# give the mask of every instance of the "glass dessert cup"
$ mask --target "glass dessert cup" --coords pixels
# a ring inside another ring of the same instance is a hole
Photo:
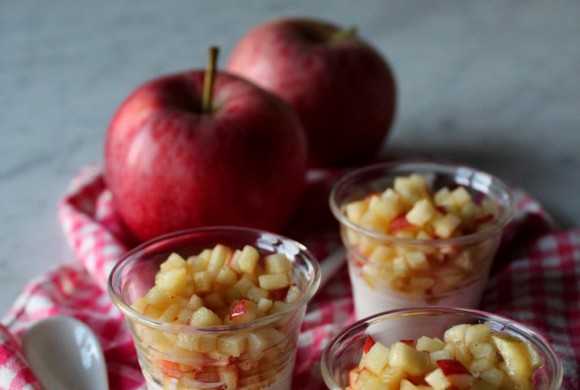
[[[139,362],[146,380],[148,389],[225,389],[289,389],[297,347],[298,336],[307,305],[318,287],[320,280],[320,270],[317,262],[303,245],[284,237],[259,230],[230,227],[213,227],[179,232],[149,241],[126,254],[111,272],[109,280],[109,294],[114,303],[124,314],[138,353]],[[196,326],[162,321],[144,315],[133,307],[135,302],[146,294],[153,286],[161,264],[174,252],[184,257],[198,254],[205,249],[215,247],[218,243],[238,250],[247,245],[254,246],[263,257],[272,254],[285,254],[292,264],[291,274],[292,283],[303,292],[295,301],[286,304],[283,309],[269,315],[243,323],[211,326]],[[233,344],[238,352],[234,356],[223,353],[222,346],[230,350]]]
[[[513,216],[514,204],[508,187],[498,179],[486,173],[464,166],[430,162],[377,163],[352,172],[339,180],[332,189],[330,197],[330,208],[340,224],[341,237],[346,250],[350,280],[352,285],[356,318],[360,319],[381,311],[414,306],[432,305],[477,308],[488,277],[489,271],[501,239],[503,228]],[[472,208],[486,203],[494,206],[494,215],[480,229],[464,234],[445,238],[388,234],[353,222],[347,215],[347,205],[363,200],[373,194],[380,194],[393,187],[396,179],[415,174],[423,176],[431,194],[446,187],[452,190],[462,186],[473,201]]]
[[[422,336],[443,338],[443,333],[452,326],[460,324],[489,324],[491,331],[515,337],[528,343],[534,349],[543,363],[533,371],[533,389],[538,390],[558,390],[562,384],[563,368],[555,352],[548,342],[539,334],[524,325],[504,317],[477,310],[430,306],[395,310],[379,313],[356,322],[344,330],[334,338],[324,350],[321,361],[321,373],[327,387],[332,390],[346,389],[349,384],[349,372],[359,365],[365,344],[369,336],[386,346],[403,340],[407,342],[418,339]]]

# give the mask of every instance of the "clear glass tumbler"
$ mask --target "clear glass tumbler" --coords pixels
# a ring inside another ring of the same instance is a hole
[[[533,373],[533,389],[538,390],[558,390],[562,384],[563,368],[555,352],[548,342],[541,335],[522,324],[501,316],[476,310],[428,306],[388,311],[379,313],[354,323],[339,334],[330,342],[323,353],[321,363],[321,370],[324,381],[327,387],[332,390],[345,389],[349,384],[349,371],[358,366],[367,337],[369,336],[387,346],[402,340],[416,340],[422,336],[443,338],[443,333],[453,325],[464,324],[474,324],[489,323],[491,331],[498,332],[526,341],[532,347],[543,362]]]
[[[112,270],[109,280],[109,294],[114,303],[124,314],[138,353],[139,361],[149,389],[290,389],[292,372],[296,353],[298,336],[308,302],[314,294],[320,283],[320,270],[317,262],[303,245],[287,238],[263,231],[232,227],[213,227],[175,233],[152,240],[129,252]],[[161,265],[174,251],[184,257],[199,254],[202,250],[214,247],[218,244],[226,245],[233,249],[241,249],[246,245],[253,245],[262,256],[279,253],[285,254],[292,263],[292,283],[302,291],[302,295],[283,309],[273,314],[246,323],[200,327],[165,322],[145,316],[131,306],[151,289]],[[222,353],[221,346],[237,350],[235,356]]]
[[[356,318],[360,319],[381,311],[414,306],[432,305],[477,308],[488,277],[489,271],[501,239],[503,229],[513,216],[514,208],[513,200],[508,187],[497,178],[469,167],[442,163],[412,162],[382,163],[362,168],[346,175],[335,184],[330,196],[330,208],[340,223],[341,237],[346,250],[350,278],[353,291]],[[462,186],[472,199],[471,205],[493,205],[495,213],[492,221],[486,221],[485,228],[454,237],[446,238],[386,234],[375,229],[357,224],[347,217],[346,206],[394,187],[396,178],[407,177],[415,173],[425,178],[430,192],[434,193],[444,187],[452,191]]]

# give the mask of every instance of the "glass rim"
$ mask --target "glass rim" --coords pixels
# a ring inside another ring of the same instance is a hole
[[[200,228],[182,230],[160,236],[140,244],[123,255],[112,269],[109,275],[107,285],[108,294],[115,306],[132,319],[151,328],[166,332],[194,334],[194,333],[217,334],[226,333],[234,331],[249,330],[262,327],[271,324],[295,311],[302,306],[306,306],[315,294],[320,285],[321,271],[317,260],[304,245],[295,240],[279,234],[252,228],[232,226],[212,226]],[[145,250],[158,244],[198,233],[226,232],[227,231],[247,234],[266,235],[280,240],[287,244],[295,246],[299,251],[297,255],[304,259],[309,273],[313,274],[313,278],[309,280],[306,288],[302,295],[295,301],[289,303],[282,310],[264,317],[250,321],[246,323],[211,326],[198,326],[178,324],[157,320],[146,316],[134,309],[121,298],[119,286],[121,271],[130,264],[138,260],[138,256]]]
[[[329,205],[332,213],[341,225],[373,239],[387,243],[412,246],[426,246],[463,245],[478,242],[493,236],[506,226],[512,218],[515,212],[515,202],[511,190],[502,180],[484,171],[462,164],[456,164],[448,162],[425,160],[405,160],[375,163],[349,172],[336,181],[331,188],[329,199]],[[486,177],[500,192],[505,204],[502,204],[502,212],[499,218],[491,225],[480,231],[449,238],[436,238],[428,239],[404,238],[380,233],[356,224],[346,217],[341,206],[336,200],[338,191],[348,182],[360,176],[374,172],[384,172],[391,169],[409,173],[419,169],[424,172],[447,174],[460,171],[469,172],[469,177],[478,176]]]
[[[331,353],[336,346],[350,338],[352,334],[361,332],[372,326],[390,318],[396,319],[423,315],[456,316],[487,321],[501,326],[503,330],[509,330],[517,334],[527,341],[533,341],[534,347],[541,349],[542,354],[551,362],[555,369],[553,376],[557,382],[550,387],[558,390],[563,378],[563,367],[555,350],[544,336],[523,323],[505,316],[481,310],[446,306],[417,306],[390,310],[379,312],[354,322],[339,332],[326,346],[321,356],[321,372],[324,382],[330,379],[332,385],[336,385],[333,374],[330,370]],[[326,383],[331,389],[330,384]]]

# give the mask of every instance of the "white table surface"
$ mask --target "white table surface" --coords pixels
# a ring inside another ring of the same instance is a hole
[[[396,1],[374,0],[353,1],[271,0],[218,1],[214,0],[176,1],[101,2],[5,0],[0,1],[0,317],[10,306],[27,281],[49,269],[74,260],[57,219],[56,206],[74,173],[84,165],[102,162],[104,134],[113,111],[136,85],[162,74],[205,65],[207,47],[212,43],[221,46],[221,66],[238,38],[253,25],[270,18],[282,16],[312,16],[359,27],[360,33],[389,59],[397,76],[400,97],[397,119],[384,150],[385,155],[400,156],[425,153],[468,163],[489,171],[535,196],[564,228],[580,227],[580,1]]]

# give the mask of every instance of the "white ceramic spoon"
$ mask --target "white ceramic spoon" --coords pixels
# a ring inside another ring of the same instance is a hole
[[[88,326],[72,317],[54,316],[40,321],[34,325],[25,333],[22,343],[25,356],[35,374],[46,390],[108,390],[108,381],[106,367],[101,347],[96,336]]]

